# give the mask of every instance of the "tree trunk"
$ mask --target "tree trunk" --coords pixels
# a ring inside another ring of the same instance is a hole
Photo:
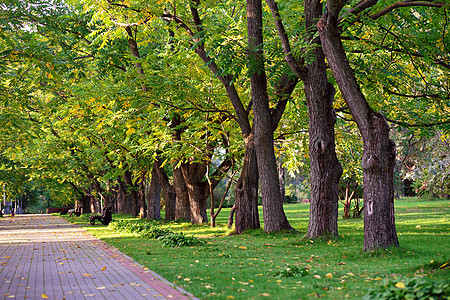
[[[272,121],[269,105],[269,101],[267,93],[267,80],[264,65],[264,58],[262,48],[263,42],[262,27],[262,5],[261,0],[247,0],[247,19],[249,63],[249,67],[251,74],[251,94],[254,111],[254,138],[258,171],[260,179],[264,222],[264,231],[271,232],[286,229],[292,229],[285,215],[282,202],[277,171],[277,165],[274,151]]]
[[[158,164],[154,163],[152,168],[151,179],[149,184],[147,183],[146,199],[147,203],[147,219],[153,219],[157,220],[161,219],[160,210],[161,190],[161,186],[159,182],[157,171],[157,165]]]
[[[81,209],[81,213],[84,214],[90,213],[89,205],[90,199],[90,197],[85,194],[82,194],[79,200],[80,201]]]
[[[235,203],[232,209],[232,214],[235,214],[235,230],[238,235],[249,229],[255,229],[260,228],[258,209],[258,172],[256,160],[256,153],[254,147],[253,134],[250,134],[245,140],[245,151],[243,164],[240,177],[238,180],[236,187],[236,196]],[[230,216],[229,227],[232,223],[232,215]]]
[[[138,201],[139,217],[142,219],[146,218],[147,210],[146,212],[145,185],[145,176],[146,178],[145,171],[144,173],[140,178],[140,182],[136,184],[139,189],[138,190]]]
[[[285,182],[285,168],[283,167],[283,163],[280,157],[279,160],[277,162],[277,166],[279,177],[280,191],[281,195],[282,203],[286,203],[286,199]]]
[[[165,220],[175,220],[175,213],[176,193],[174,187],[170,183],[167,175],[163,168],[161,168],[161,163],[158,159],[153,163],[156,164],[156,170],[158,175],[158,179],[162,189],[164,195],[165,205]]]
[[[86,191],[85,190],[78,187],[78,186],[71,182],[69,182],[72,188],[79,197],[78,196],[78,200],[77,200],[81,208],[81,213],[83,214],[88,213],[89,205],[89,198]]]
[[[179,168],[173,168],[173,173],[174,181],[173,186],[175,190],[176,194],[176,200],[173,205],[174,205],[175,214],[174,217],[176,220],[180,220],[191,221],[190,201],[188,191],[181,167]]]
[[[362,159],[363,176],[364,206],[364,250],[370,250],[398,246],[398,240],[395,227],[394,206],[393,174],[395,163],[395,144],[389,138],[389,127],[384,117],[371,109],[360,89],[355,76],[346,57],[341,41],[337,23],[339,12],[342,7],[338,2],[331,1],[327,3],[328,12],[317,24],[324,51],[334,76],[344,98],[357,124],[362,136],[364,145],[364,151]]]
[[[199,224],[207,223],[206,198],[204,194],[205,185],[203,181],[203,178],[206,172],[206,168],[204,164],[194,162],[187,164],[182,164],[181,167],[182,172],[186,185],[189,197],[190,210],[191,218],[191,222],[194,224],[198,223]]]
[[[307,237],[313,239],[320,236],[337,236],[338,232],[337,219],[338,221],[339,180],[342,174],[342,167],[337,158],[335,150],[335,134],[334,127],[336,120],[333,104],[335,90],[332,84],[328,82],[326,70],[325,57],[321,47],[315,47],[311,54],[315,58],[306,65],[308,71],[303,81],[309,116],[309,147],[311,188],[310,213]],[[320,44],[319,38],[313,39],[315,31],[313,26],[322,13],[322,4],[320,0],[305,0],[305,20],[309,35],[307,41],[313,43]]]
[[[118,181],[119,183],[119,187],[117,195],[117,209],[118,213],[122,213],[125,214],[130,213],[131,209],[129,209],[129,205],[130,206],[127,200],[125,184],[119,177]]]
[[[131,202],[131,214],[133,217],[137,217],[139,213],[138,194],[138,193],[135,187],[132,182],[132,174],[129,170],[125,170],[123,176],[124,180],[126,189],[126,194]]]

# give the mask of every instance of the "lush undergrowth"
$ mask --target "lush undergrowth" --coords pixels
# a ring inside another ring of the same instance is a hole
[[[127,215],[114,215],[112,219],[135,223],[151,223],[143,226],[153,230],[165,229],[169,232],[180,233],[192,240],[192,235],[203,241],[197,245],[184,247],[166,243],[162,240],[152,238],[153,231],[146,236],[137,234],[137,230],[131,231],[114,229],[104,226],[91,226],[82,218],[66,218],[72,222],[83,224],[92,233],[106,242],[116,247],[142,264],[202,299],[252,299],[269,297],[273,299],[291,299],[325,297],[330,299],[361,298],[369,293],[380,299],[383,290],[391,291],[396,295],[414,293],[414,284],[420,284],[424,291],[440,284],[444,289],[450,278],[449,260],[450,256],[450,200],[426,201],[414,198],[404,198],[396,202],[396,224],[400,244],[399,248],[369,252],[363,252],[363,219],[339,219],[339,238],[312,241],[304,238],[308,226],[309,204],[285,204],[285,210],[291,224],[297,231],[266,234],[263,230],[252,230],[240,235],[232,235],[226,226],[229,210],[222,211],[218,219],[216,228],[211,228],[207,225],[192,225],[188,223],[138,220]]]

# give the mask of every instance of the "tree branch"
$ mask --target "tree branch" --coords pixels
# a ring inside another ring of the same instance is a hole
[[[440,122],[430,123],[420,123],[422,122],[411,124],[406,122],[394,120],[389,118],[385,117],[388,122],[403,126],[404,127],[421,127],[425,128],[434,127],[436,126],[450,124],[450,120]]]
[[[435,2],[429,1],[431,2],[423,1],[400,1],[402,2],[397,2],[393,4],[386,7],[378,12],[374,14],[369,16],[372,20],[375,20],[381,17],[397,8],[403,7],[422,6],[431,7],[435,7],[439,8],[444,6],[444,3]]]
[[[288,36],[284,27],[279,11],[277,4],[274,0],[265,0],[270,9],[272,13],[274,22],[277,29],[278,35],[280,39],[285,57],[287,63],[293,72],[298,78],[302,79],[307,75],[307,70],[304,65],[304,61],[303,57],[299,62],[293,56]]]

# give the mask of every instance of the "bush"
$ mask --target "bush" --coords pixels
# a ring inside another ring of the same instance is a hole
[[[121,232],[134,233],[139,236],[143,238],[150,239],[156,239],[160,237],[174,232],[168,229],[163,229],[156,227],[150,223],[146,222],[134,222],[121,220],[119,221],[115,221],[111,222],[108,228]]]
[[[198,239],[193,236],[188,236],[183,233],[171,233],[160,237],[159,238],[163,243],[164,246],[177,247],[190,246],[194,246],[203,245],[206,243],[203,241]]]
[[[298,197],[294,195],[286,195],[285,198],[286,203],[298,203],[299,201]]]
[[[150,229],[144,230],[139,234],[141,236],[139,237],[150,239],[157,239],[163,236],[174,233],[171,230],[167,229],[162,229],[154,227]]]
[[[138,234],[143,231],[152,229],[153,225],[147,222],[134,222],[122,220],[118,220],[120,221],[115,221],[110,223],[109,228],[114,230],[119,231],[134,233],[138,233]]]
[[[384,281],[378,288],[369,290],[369,291],[363,298],[364,300],[377,299],[447,299],[450,295],[450,283],[439,281],[439,282],[424,278],[414,278],[408,279],[388,282]]]

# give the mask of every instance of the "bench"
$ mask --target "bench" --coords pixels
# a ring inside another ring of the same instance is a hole
[[[95,225],[95,221],[97,220],[101,222],[104,225],[108,225],[112,220],[112,208],[110,207],[105,207],[103,210],[102,215],[91,215],[89,218],[90,223],[91,225]]]

